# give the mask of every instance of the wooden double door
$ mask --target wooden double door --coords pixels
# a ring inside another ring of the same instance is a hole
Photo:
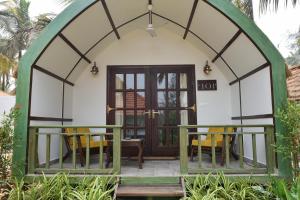
[[[194,65],[182,65],[180,66],[108,66],[107,75],[108,79],[107,86],[107,124],[117,124],[122,125],[122,137],[126,139],[133,138],[140,138],[144,140],[144,156],[178,156],[179,152],[179,130],[178,125],[183,124],[196,124],[196,118],[195,81]]]

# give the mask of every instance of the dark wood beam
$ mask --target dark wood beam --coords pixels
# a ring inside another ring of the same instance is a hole
[[[107,16],[112,27],[114,32],[115,32],[116,35],[119,40],[120,38],[120,36],[113,21],[112,17],[105,1],[106,0],[100,0],[102,4]]]
[[[194,2],[190,15],[187,26],[186,27],[185,32],[183,38],[184,39],[186,39],[187,35],[189,32],[190,27],[194,16],[195,11],[197,7],[199,0],[194,0]]]
[[[245,119],[243,120],[252,119],[262,119],[269,118],[273,118],[273,114],[264,114],[260,115],[252,115],[246,116],[236,117],[232,117],[232,120],[238,120]]]
[[[30,118],[28,119],[35,121],[48,121],[63,122],[61,121],[68,122],[72,122],[73,120],[74,119],[66,118],[62,118],[46,117],[30,116]]]
[[[232,85],[252,75],[256,73],[269,66],[271,65],[268,63],[266,63],[258,67],[244,75],[239,78],[238,78],[235,80],[229,83],[229,85]]]
[[[242,32],[242,31],[240,28],[237,32],[224,47],[216,56],[212,61],[214,63],[218,58],[222,56],[222,55],[232,44],[238,37]]]
[[[61,77],[41,67],[36,65],[33,65],[32,67],[37,70],[54,78],[63,82],[72,86],[74,86],[74,83],[72,83],[69,81],[68,81]]]
[[[76,46],[70,41],[61,33],[58,34],[60,38],[74,50],[77,54],[87,62],[90,64],[91,62]]]

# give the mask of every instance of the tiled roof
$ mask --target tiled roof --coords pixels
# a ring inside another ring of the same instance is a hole
[[[291,76],[287,78],[288,96],[290,100],[297,101],[299,102],[300,100],[300,65],[298,66],[297,66],[290,68]]]

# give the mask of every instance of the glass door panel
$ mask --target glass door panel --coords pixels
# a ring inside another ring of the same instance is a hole
[[[179,150],[179,132],[178,125],[183,124],[195,123],[196,118],[195,113],[187,108],[195,104],[194,84],[194,66],[181,66],[177,67],[159,66],[150,67],[112,67],[109,71],[110,78],[108,90],[109,94],[108,101],[108,123],[122,125],[122,130],[123,138],[130,139],[134,139],[138,138],[144,140],[144,154],[147,156],[178,156]]]

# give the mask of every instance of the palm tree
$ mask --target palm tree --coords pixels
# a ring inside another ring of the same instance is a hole
[[[1,90],[5,91],[6,90],[8,89],[9,85],[9,77],[11,73],[12,75],[12,70],[15,66],[15,62],[10,59],[6,56],[2,54],[0,54],[0,76]]]
[[[53,15],[49,14],[43,14],[39,16],[35,19],[30,19],[29,13],[30,1],[26,0],[2,0],[0,3],[0,7],[3,7],[0,11],[0,52],[2,55],[0,64],[2,84],[1,90],[6,89],[11,79],[10,75],[13,74],[8,72],[11,70],[17,71],[14,69],[8,68],[9,66],[16,68],[17,65],[5,64],[8,57],[9,61],[20,60],[23,54],[24,50],[26,50],[32,41],[45,26],[50,23]],[[7,58],[2,57],[4,56]]]
[[[14,59],[16,55],[19,60],[22,56],[22,51],[27,49],[29,45],[32,40],[36,35],[36,33],[40,32],[51,20],[48,14],[44,14],[38,17],[36,21],[30,18],[29,13],[30,2],[27,0],[7,0],[0,2],[0,6],[5,8],[2,10],[0,10],[0,39],[1,37],[0,44],[0,52],[12,59]]]
[[[279,0],[260,0],[260,12],[262,13],[269,9],[272,5],[274,11],[277,11],[278,10]],[[290,4],[295,7],[298,3],[299,5],[300,0],[284,0],[285,7],[286,6]],[[282,2],[281,0],[280,2]]]

